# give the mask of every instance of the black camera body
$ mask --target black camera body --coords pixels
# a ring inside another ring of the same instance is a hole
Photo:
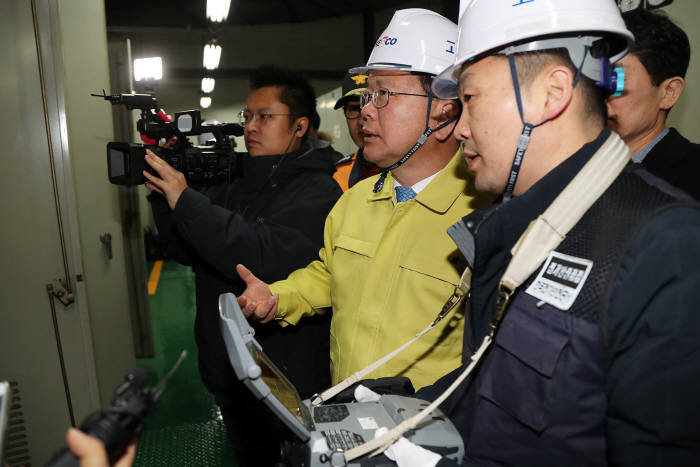
[[[108,456],[109,464],[115,463],[124,453],[129,443],[136,439],[143,429],[145,418],[155,410],[156,403],[162,394],[168,381],[187,355],[187,351],[183,350],[179,358],[171,370],[154,387],[146,387],[147,371],[142,367],[135,367],[125,376],[124,380],[114,391],[114,397],[111,406],[91,414],[81,423],[80,430],[102,441]],[[62,448],[44,467],[80,467],[80,459],[67,448]]]
[[[107,146],[108,176],[111,183],[126,186],[144,184],[147,180],[143,174],[144,170],[159,176],[144,160],[146,149],[149,149],[177,170],[183,173],[188,183],[195,185],[209,184],[224,181],[232,181],[237,165],[237,158],[229,136],[239,136],[243,134],[242,125],[231,123],[208,125],[202,124],[200,110],[193,110],[175,113],[174,122],[167,121],[163,111],[158,111],[156,99],[148,94],[134,94],[106,95],[103,90],[103,94],[91,94],[109,101],[114,105],[119,104],[124,105],[130,110],[137,109],[141,110],[141,117],[137,122],[137,130],[144,136],[156,142],[162,138],[168,141],[167,147],[121,142],[109,142]],[[195,146],[190,143],[186,136],[203,134],[212,132],[216,143],[212,146]]]
[[[108,174],[110,182],[117,185],[130,186],[144,184],[147,180],[143,173],[144,169],[155,176],[159,176],[146,162],[144,158],[146,149],[149,149],[178,171],[182,172],[190,185],[205,184],[231,180],[237,166],[235,153],[232,148],[200,147],[168,148],[131,143],[119,142],[109,142],[107,146]]]

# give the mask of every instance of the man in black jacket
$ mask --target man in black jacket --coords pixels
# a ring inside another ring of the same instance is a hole
[[[635,35],[635,43],[628,54],[615,64],[623,69],[625,76],[625,89],[620,96],[610,97],[607,101],[609,127],[620,134],[631,149],[634,162],[641,163],[647,170],[692,195],[695,199],[700,200],[700,184],[696,181],[700,170],[700,144],[693,143],[679,134],[675,128],[666,128],[667,115],[680,97],[685,85],[684,79],[690,59],[690,46],[686,33],[665,15],[643,9],[639,9],[623,14],[626,26]]]
[[[199,367],[203,382],[216,399],[240,465],[273,465],[279,450],[279,426],[276,420],[237,380],[228,360],[220,330],[217,299],[221,293],[230,292],[239,295],[246,287],[235,272],[235,264],[242,262],[267,281],[275,281],[316,259],[321,244],[326,216],[342,192],[332,177],[334,170],[334,150],[307,136],[310,120],[316,111],[314,91],[304,77],[292,71],[273,67],[262,67],[253,72],[250,82],[252,91],[240,116],[248,153],[239,155],[239,174],[233,182],[211,186],[200,192],[188,187],[183,175],[149,151],[145,159],[159,173],[160,178],[144,172],[149,181],[146,186],[157,193],[151,195],[150,200],[158,229],[168,254],[181,263],[191,265],[195,273],[197,310],[195,332],[199,353]],[[256,326],[256,338],[275,362],[292,380],[304,397],[329,385],[329,314],[297,327]]]

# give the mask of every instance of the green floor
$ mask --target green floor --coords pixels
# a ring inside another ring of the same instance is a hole
[[[138,444],[135,467],[180,466],[234,466],[233,456],[226,438],[225,429],[213,399],[201,382],[197,368],[197,356],[193,333],[195,311],[194,276],[189,268],[172,261],[164,261],[156,293],[150,296],[150,308],[152,320],[155,354],[154,358],[138,359],[136,363],[148,369],[151,376],[150,384],[154,384],[170,370],[184,348],[190,354],[170,380],[156,407],[156,412],[148,418]],[[154,264],[148,263],[149,272]]]

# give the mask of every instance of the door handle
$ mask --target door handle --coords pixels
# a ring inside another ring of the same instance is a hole
[[[107,232],[100,234],[99,238],[101,243],[105,246],[107,253],[108,259],[112,259],[113,258],[112,249],[112,237],[111,233]]]

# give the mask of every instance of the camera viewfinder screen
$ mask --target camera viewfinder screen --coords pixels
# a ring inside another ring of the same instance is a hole
[[[126,174],[126,158],[124,152],[120,151],[110,148],[108,154],[108,163],[109,177],[117,177],[122,176]]]

